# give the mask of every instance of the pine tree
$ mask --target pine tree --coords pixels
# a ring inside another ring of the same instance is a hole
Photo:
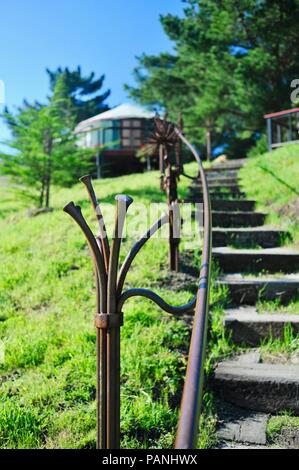
[[[80,149],[76,144],[76,139],[73,133],[74,122],[71,99],[66,98],[66,87],[63,78],[58,78],[48,104],[39,108],[29,106],[21,111],[15,116],[9,115],[14,129],[14,134],[12,140],[9,144],[13,152],[0,155],[1,164],[0,171],[4,174],[10,175],[13,181],[18,184],[22,194],[34,201],[37,206],[49,208],[50,204],[50,193],[52,184],[60,186],[68,186],[74,183],[80,175],[89,171],[91,166],[91,153],[86,150]]]
[[[245,154],[255,140],[265,129],[263,115],[268,112],[290,108],[290,82],[299,76],[298,46],[299,42],[299,0],[198,0],[185,0],[186,7],[182,17],[167,15],[161,17],[161,23],[168,37],[174,42],[175,52],[171,54],[162,53],[157,56],[140,56],[134,73],[136,86],[126,87],[132,97],[147,105],[167,108],[174,119],[179,110],[183,112],[186,133],[200,145],[204,144],[207,129],[212,129],[214,148],[220,143],[227,146],[226,153],[232,152],[239,157]]]
[[[74,119],[76,124],[81,121],[89,118],[105,111],[109,109],[107,104],[104,103],[110,95],[110,90],[107,90],[100,94],[105,78],[105,74],[96,79],[94,71],[87,76],[83,76],[79,65],[76,70],[70,71],[68,67],[64,68],[59,67],[54,72],[46,68],[50,83],[50,88],[53,92],[58,80],[62,80],[64,84],[64,97],[69,99],[71,103]]]
[[[105,74],[96,79],[94,71],[86,77],[82,76],[81,68],[78,66],[76,70],[70,71],[68,67],[63,68],[59,67],[54,71],[46,69],[49,79],[49,83],[51,92],[53,94],[58,81],[63,83],[63,98],[68,101],[68,106],[72,113],[74,124],[75,125],[81,121],[105,111],[109,109],[108,105],[105,102],[110,95],[109,89],[100,94],[105,78]],[[37,101],[30,103],[25,99],[22,105],[17,108],[18,114],[25,113],[29,110],[40,110],[46,105]],[[3,117],[10,130],[13,135],[17,132],[15,120],[12,112],[6,107]]]

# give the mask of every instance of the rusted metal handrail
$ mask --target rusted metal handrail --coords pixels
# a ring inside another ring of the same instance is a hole
[[[202,255],[202,264],[200,272],[200,281],[197,295],[194,319],[190,344],[186,376],[181,405],[179,423],[176,438],[175,448],[180,449],[187,449],[194,448],[197,442],[200,414],[202,401],[204,378],[204,365],[206,349],[209,305],[209,293],[211,269],[212,233],[212,224],[211,205],[207,181],[201,160],[198,154],[194,148],[184,136],[177,129],[177,132],[180,138],[190,150],[194,156],[199,166],[199,172],[202,184],[203,196],[204,230],[204,239]]]
[[[187,145],[199,163],[204,195],[204,243],[202,264],[197,295],[187,304],[180,306],[172,306],[151,290],[134,288],[123,292],[124,282],[132,262],[142,247],[150,237],[166,223],[170,223],[169,214],[163,216],[153,224],[151,228],[135,243],[119,269],[119,255],[123,231],[127,210],[134,200],[125,194],[116,196],[116,203],[114,229],[114,233],[110,249],[102,213],[93,188],[90,176],[85,176],[80,179],[86,188],[99,224],[99,237],[95,238],[82,214],[80,207],[71,202],[64,207],[64,211],[68,213],[80,227],[88,243],[93,260],[95,274],[96,292],[96,313],[95,317],[97,361],[97,449],[115,449],[120,447],[120,329],[123,319],[122,309],[126,300],[134,296],[143,296],[153,301],[164,311],[174,314],[180,314],[192,311],[195,306],[195,315],[185,384],[176,444],[176,448],[185,448],[192,447],[196,441],[203,380],[203,364],[206,339],[211,249],[211,215],[209,198],[206,180],[199,156],[187,140],[178,129],[172,128],[180,140]]]

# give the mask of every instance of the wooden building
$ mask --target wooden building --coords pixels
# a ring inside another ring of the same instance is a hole
[[[83,147],[95,149],[96,169],[97,177],[110,176],[142,171],[145,165],[136,156],[137,151],[145,144],[151,131],[153,123],[152,119],[154,114],[132,104],[123,104],[110,110],[83,121],[77,125],[75,132],[78,136],[79,145]]]
[[[267,128],[268,150],[271,151],[276,148],[280,147],[286,144],[295,143],[299,143],[299,107],[291,109],[264,115],[267,123]]]

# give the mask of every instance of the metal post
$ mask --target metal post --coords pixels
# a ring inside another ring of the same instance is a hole
[[[177,142],[175,147],[176,161],[176,165],[178,173],[179,174],[183,173],[183,167],[182,148],[182,143],[181,139],[177,139]],[[183,132],[183,122],[182,113],[179,113],[178,120],[178,129],[182,134]]]
[[[150,143],[157,146],[159,155],[160,184],[161,190],[165,191],[166,195],[169,214],[169,267],[171,271],[179,272],[179,245],[180,241],[179,237],[174,237],[175,230],[174,229],[174,215],[172,209],[173,204],[178,202],[177,181],[182,170],[182,161],[180,140],[174,130],[175,129],[174,125],[166,120],[167,113],[162,121],[158,116],[154,119],[155,125],[155,129],[153,134],[150,139]],[[175,153],[175,159],[176,163],[175,168],[172,164],[170,155],[172,151]],[[182,119],[179,115],[179,124],[182,128]]]
[[[171,165],[167,165],[166,174],[166,186],[167,202],[169,214],[169,262],[170,270],[177,272],[179,271],[179,243],[180,241],[178,237],[175,237],[174,222],[175,224],[174,215],[172,208],[173,203],[176,203],[178,198],[177,191],[177,175],[175,171],[171,167]]]
[[[80,206],[75,206],[72,201],[64,207],[64,211],[66,212],[74,219],[81,229],[88,243],[93,260],[95,276],[96,292],[96,320],[100,312],[106,312],[107,298],[106,267],[105,267],[103,254],[98,244],[81,212]],[[97,448],[106,448],[106,389],[106,337],[105,332],[96,331],[97,342],[96,346],[97,358],[97,379],[96,383],[97,387]]]
[[[129,196],[119,195],[116,198],[115,226],[108,273],[108,314],[119,317],[116,326],[108,329],[107,346],[108,361],[107,364],[107,388],[108,392],[107,407],[108,419],[107,448],[112,449],[116,449],[120,447],[120,326],[122,322],[120,317],[121,313],[117,313],[117,284],[118,268],[120,248],[124,226],[126,213],[133,200]]]

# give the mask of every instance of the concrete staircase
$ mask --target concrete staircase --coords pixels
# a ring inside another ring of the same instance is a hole
[[[206,170],[212,202],[213,228],[213,262],[217,263],[220,269],[220,274],[216,283],[229,291],[230,303],[224,313],[224,327],[234,343],[248,348],[257,347],[264,341],[270,338],[283,338],[287,326],[299,337],[299,313],[290,315],[283,312],[283,306],[278,313],[257,313],[255,305],[259,300],[275,301],[279,300],[282,305],[297,297],[299,290],[299,252],[281,246],[288,237],[287,232],[265,225],[266,214],[254,211],[255,201],[248,200],[238,184],[238,171],[244,162],[236,160]],[[257,349],[248,352],[218,364],[211,384],[219,401],[219,414],[218,433],[221,448],[237,448],[249,445],[266,446],[266,425],[269,414],[287,410],[299,415],[299,364],[264,364]],[[190,199],[195,202],[202,202],[202,194],[201,185],[197,183],[192,185],[190,192]]]

